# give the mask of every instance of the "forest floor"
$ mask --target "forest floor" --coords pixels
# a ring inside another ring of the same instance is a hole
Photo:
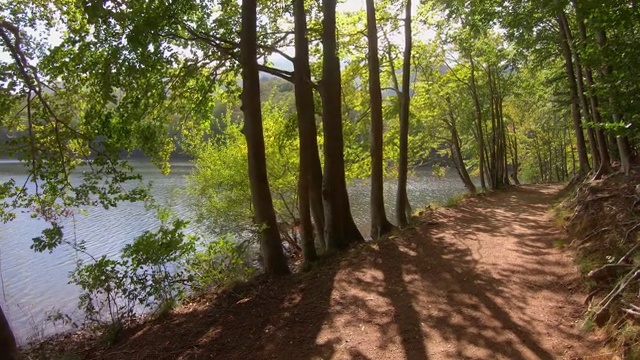
[[[560,246],[565,235],[555,224],[550,208],[555,195],[561,190],[561,185],[516,186],[490,195],[470,198],[453,207],[422,213],[412,228],[398,232],[388,239],[364,244],[337,259],[331,259],[312,271],[274,280],[257,280],[216,295],[209,295],[184,305],[161,318],[125,331],[120,342],[106,349],[85,349],[80,358],[129,359],[510,359],[607,359],[612,355],[597,355],[603,346],[602,336],[582,329],[584,291],[570,252]]]

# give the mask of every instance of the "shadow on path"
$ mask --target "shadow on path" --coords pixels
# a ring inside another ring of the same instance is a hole
[[[132,331],[124,341],[103,354],[103,358],[141,359],[145,358],[170,359],[214,358],[219,359],[489,359],[553,359],[583,355],[590,350],[575,325],[580,313],[580,303],[570,289],[576,278],[575,270],[566,256],[552,246],[558,235],[546,211],[556,187],[520,187],[505,192],[467,201],[457,208],[442,210],[435,218],[439,225],[434,226],[418,221],[415,228],[401,232],[389,240],[367,243],[317,270],[283,279],[239,287],[234,292],[215,299],[205,299],[177,311],[162,319]]]

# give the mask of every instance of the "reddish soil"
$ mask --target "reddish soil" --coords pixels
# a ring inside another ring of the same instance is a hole
[[[554,246],[564,235],[555,227],[548,209],[554,195],[560,190],[560,186],[522,186],[488,196],[472,198],[457,206],[421,216],[414,228],[403,231],[387,240],[368,243],[353,250],[339,259],[333,259],[310,272],[272,281],[259,280],[215,297],[211,296],[186,305],[160,319],[127,331],[120,342],[103,353],[86,351],[81,357],[112,359],[468,359],[588,359],[598,352],[602,342],[581,330],[582,301],[584,297],[577,272],[567,251]]]

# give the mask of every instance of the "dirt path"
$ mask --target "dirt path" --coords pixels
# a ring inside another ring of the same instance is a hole
[[[368,244],[336,262],[317,271],[242,289],[215,301],[214,307],[206,299],[179,310],[163,319],[133,331],[126,340],[101,357],[140,359],[150,358],[279,359],[565,359],[586,358],[597,350],[600,344],[581,333],[579,324],[582,294],[576,289],[578,276],[568,254],[553,246],[562,235],[553,225],[548,209],[553,195],[561,189],[557,186],[524,186],[487,197],[472,199],[457,208],[441,210],[434,219],[438,224],[421,223],[395,239]]]

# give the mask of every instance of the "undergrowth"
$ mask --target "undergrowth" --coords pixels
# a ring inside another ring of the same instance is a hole
[[[640,359],[640,238],[640,193],[636,192],[636,187],[640,182],[640,177],[634,173],[630,175],[616,173],[596,181],[588,178],[572,182],[561,194],[563,199],[556,208],[555,220],[557,224],[565,228],[572,240],[570,245],[575,251],[575,263],[583,277],[588,293],[585,303],[586,307],[584,328],[588,330],[597,327],[603,328],[609,338],[608,345],[627,359]]]

